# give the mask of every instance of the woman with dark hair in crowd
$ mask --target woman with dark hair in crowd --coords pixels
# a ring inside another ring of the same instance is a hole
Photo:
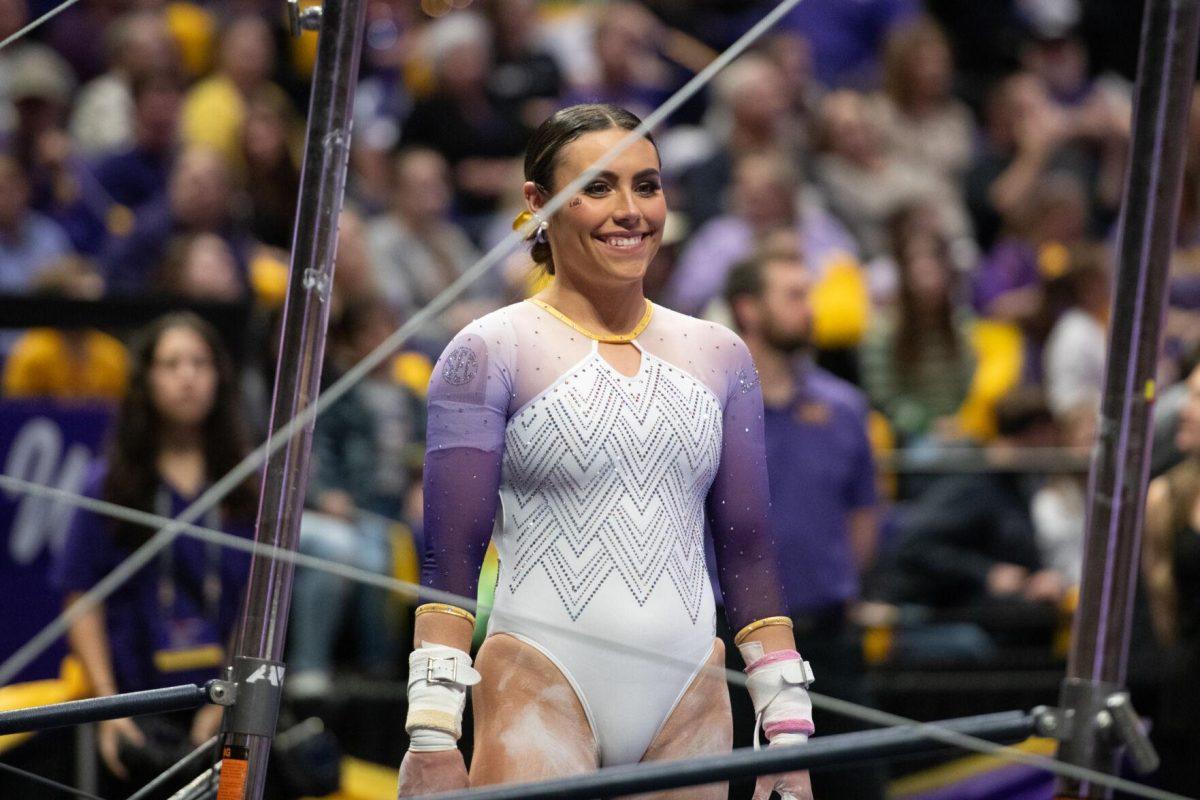
[[[898,275],[897,302],[893,313],[877,319],[863,346],[860,361],[863,383],[873,405],[881,410],[902,440],[910,441],[951,427],[949,421],[967,397],[974,371],[974,358],[967,330],[966,312],[956,302],[957,274],[950,258],[947,242],[936,231],[915,222],[922,209],[918,206],[895,218],[892,227]]]
[[[238,392],[231,363],[214,327],[191,313],[170,313],[147,326],[131,349],[129,387],[113,424],[104,459],[89,485],[91,497],[172,518],[180,514],[215,480],[233,468],[248,452],[239,417]],[[217,678],[237,617],[249,564],[248,554],[181,536],[100,605],[87,611],[72,624],[68,638],[97,696],[150,689]],[[99,752],[118,789],[141,785],[217,731],[221,708],[209,705],[198,712],[102,722],[99,729]],[[154,531],[80,509],[73,522],[54,572],[55,582],[71,604],[151,537]],[[247,480],[200,520],[204,526],[250,537],[257,501],[253,484]]]
[[[704,559],[704,522],[710,521],[725,606],[748,669],[752,699],[772,747],[803,741],[813,732],[805,666],[796,650],[770,546],[762,403],[755,368],[744,343],[728,329],[656,306],[643,296],[643,278],[660,242],[667,212],[656,145],[648,135],[617,156],[552,216],[542,217],[543,206],[639,125],[638,118],[618,106],[590,104],[561,109],[536,131],[527,148],[524,191],[528,214],[537,222],[532,257],[553,277],[532,299],[500,309],[467,326],[447,347],[431,379],[424,484],[424,586],[473,599],[486,545],[493,538],[500,555],[500,572],[486,638],[474,665],[469,653],[474,617],[456,604],[428,603],[418,608],[409,682],[409,751],[401,768],[401,795],[465,786],[469,780],[457,747],[467,686],[473,686],[475,729],[471,786],[579,774],[602,766],[688,757],[731,748],[730,704],[721,670],[725,650],[715,635],[715,602]],[[806,772],[761,779],[756,797],[810,798]],[[724,798],[727,788],[720,784],[683,792],[689,798]]]

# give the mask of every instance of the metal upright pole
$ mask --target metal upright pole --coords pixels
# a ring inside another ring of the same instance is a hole
[[[1138,566],[1150,444],[1149,432],[1156,393],[1155,378],[1166,298],[1167,277],[1174,244],[1200,28],[1200,0],[1146,0],[1134,105],[1133,132],[1118,238],[1118,259],[1098,441],[1091,470],[1082,585],[1067,675],[1061,691],[1059,717],[1052,726],[1060,739],[1059,758],[1076,765],[1114,772],[1123,743],[1143,768],[1153,768],[1156,759],[1136,724],[1123,690]],[[1061,798],[1109,797],[1109,791],[1088,782],[1060,779],[1057,792]]]
[[[269,437],[315,401],[319,390],[340,211],[342,207],[350,143],[352,102],[358,76],[366,0],[327,0],[320,14],[319,43],[312,85],[307,134]],[[221,742],[222,767],[220,793],[221,800],[259,800],[263,793],[269,749],[274,734],[283,680],[283,653],[294,568],[291,563],[255,555],[251,565],[246,604],[231,671],[236,690],[236,704],[227,712]],[[302,502],[306,487],[313,425],[311,421],[266,462],[256,533],[257,542],[294,550],[297,546]],[[316,12],[294,13],[293,18],[299,25],[315,27]]]

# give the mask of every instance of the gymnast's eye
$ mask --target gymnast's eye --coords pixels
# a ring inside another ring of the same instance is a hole
[[[586,186],[584,191],[591,196],[601,196],[608,192],[610,188],[606,182],[597,180],[599,181],[594,181]]]
[[[637,185],[637,189],[638,193],[647,196],[651,196],[661,191],[661,183],[655,179],[648,179],[641,182]]]

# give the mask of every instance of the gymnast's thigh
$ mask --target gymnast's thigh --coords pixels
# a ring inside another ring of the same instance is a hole
[[[583,708],[573,688],[554,663],[535,648],[511,636],[500,633],[489,637],[481,647],[475,662],[483,680],[471,690],[475,723],[473,756],[469,776],[470,786],[532,781],[590,772],[598,767],[596,741]]]
[[[642,761],[668,761],[729,752],[732,747],[732,720],[728,687],[724,676],[725,650],[723,642],[717,639],[704,669],[697,674],[648,748]],[[726,800],[729,785],[723,782],[706,786],[685,788],[671,791],[637,795],[635,800]]]

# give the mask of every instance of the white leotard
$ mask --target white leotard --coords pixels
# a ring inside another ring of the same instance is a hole
[[[478,570],[479,534],[493,533],[501,568],[488,632],[516,635],[551,658],[576,690],[596,737],[601,765],[637,763],[709,653],[714,641],[715,608],[704,556],[706,505],[713,520],[724,589],[744,606],[747,621],[769,614],[756,610],[773,591],[758,544],[766,542],[766,493],[761,434],[761,399],[746,347],[727,329],[656,307],[650,325],[634,343],[642,355],[637,374],[626,377],[601,356],[596,344],[529,302],[493,312],[465,329],[446,350],[431,381],[426,508],[427,584],[473,594],[459,568]]]

